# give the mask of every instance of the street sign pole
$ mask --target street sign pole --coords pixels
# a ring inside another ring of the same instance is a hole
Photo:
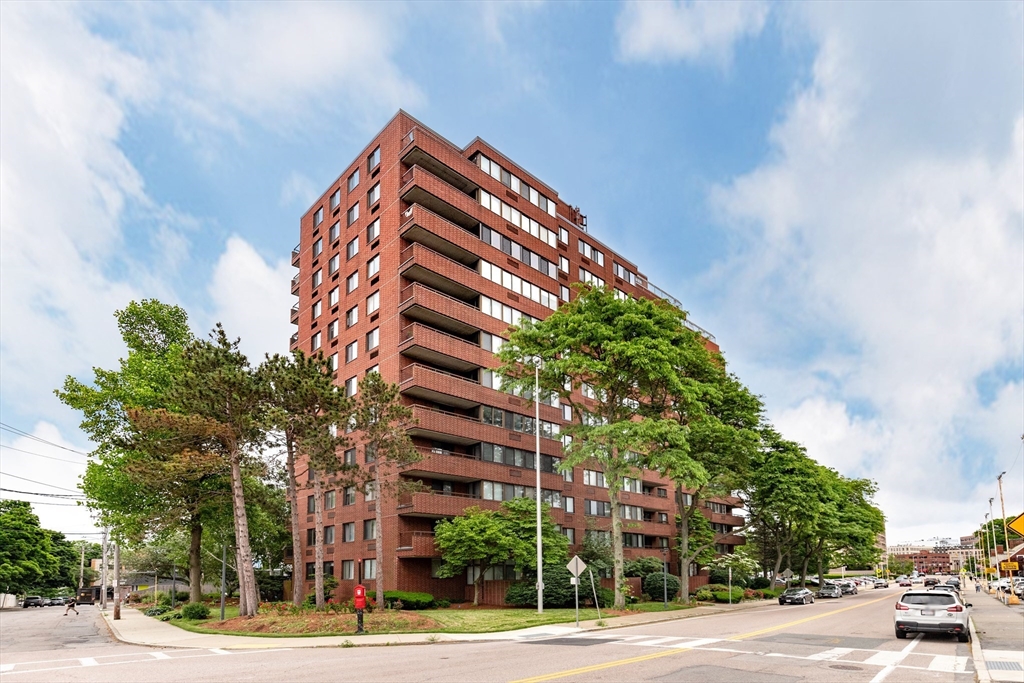
[[[574,555],[567,565],[567,569],[573,576],[572,580],[575,590],[576,627],[579,628],[579,607],[578,594],[579,578],[583,572],[587,568],[586,565],[578,556]],[[596,589],[595,591],[595,603],[596,601]]]
[[[588,570],[590,577],[594,599],[594,603],[597,610],[598,620],[601,620],[600,608],[599,604],[598,595],[596,592],[596,585],[594,581],[593,574],[592,570]]]

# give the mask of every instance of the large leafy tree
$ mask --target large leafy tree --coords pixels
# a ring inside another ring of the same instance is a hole
[[[386,383],[378,372],[370,372],[360,382],[351,424],[363,446],[365,468],[356,475],[364,486],[370,488],[378,498],[375,508],[376,589],[378,595],[384,595],[385,575],[389,568],[385,565],[382,497],[397,495],[406,484],[397,474],[400,470],[421,460],[422,456],[409,438],[407,431],[413,424],[412,411],[400,403],[398,385]]]
[[[19,593],[43,584],[45,578],[57,572],[59,568],[59,558],[53,554],[52,533],[40,527],[39,518],[32,512],[31,503],[4,499],[0,504],[0,584],[7,593]]]
[[[503,364],[500,370],[511,389],[531,393],[535,366],[539,366],[540,390],[557,395],[561,402],[572,406],[575,422],[565,430],[571,439],[565,446],[562,469],[593,462],[603,470],[610,502],[616,607],[624,607],[623,579],[624,561],[620,496],[625,478],[634,477],[644,465],[669,473],[675,481],[692,488],[703,485],[708,479],[704,467],[690,457],[686,421],[675,418],[669,412],[688,415],[703,413],[701,381],[684,370],[708,355],[700,337],[685,326],[685,314],[664,301],[616,297],[611,289],[582,287],[579,296],[540,322],[527,321],[513,328],[499,355]]]
[[[345,445],[346,439],[338,434],[338,425],[348,423],[351,411],[350,401],[334,386],[329,362],[320,354],[311,357],[296,349],[291,356],[275,355],[267,358],[260,368],[268,389],[269,408],[266,414],[269,428],[277,434],[286,451],[285,473],[292,539],[293,568],[293,601],[299,606],[303,599],[304,577],[302,563],[296,469],[296,462],[300,452],[305,454],[312,473],[315,503],[315,581],[316,603],[319,609],[324,605],[323,548],[323,479],[325,474],[332,473],[344,466],[337,458],[337,450]]]

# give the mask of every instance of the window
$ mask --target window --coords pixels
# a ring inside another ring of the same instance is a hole
[[[587,486],[592,486],[604,488],[607,488],[607,484],[603,472],[584,469],[584,484]]]
[[[321,315],[322,309],[322,304],[321,300],[317,300],[312,306],[311,311],[311,318],[315,320]]]
[[[363,562],[363,579],[370,580],[376,580],[376,559],[365,559]]]
[[[366,347],[367,351],[373,350],[379,346],[379,328],[375,328],[366,335]]]
[[[342,525],[342,542],[355,542],[355,522],[350,522]]]
[[[561,406],[563,420],[568,421],[572,421],[572,411],[571,406],[566,404]]]
[[[346,327],[348,328],[358,323],[358,306],[354,306],[346,312]]]
[[[374,519],[363,520],[363,540],[376,540],[376,520]]]
[[[319,287],[322,283],[322,269],[318,269],[312,276],[312,287],[315,289]]]
[[[333,210],[340,205],[341,195],[340,188],[331,195],[330,200],[330,209]]]
[[[357,203],[350,208],[347,212],[347,225],[351,226],[354,223],[358,220],[359,216],[359,204]]]
[[[565,228],[559,227],[559,234],[558,238],[561,243],[568,244],[569,242],[569,233]]]
[[[570,288],[564,285],[560,285],[560,297],[562,301],[568,302],[570,299]]]
[[[570,268],[570,264],[569,259],[563,256],[559,256],[559,270],[568,273]]]
[[[365,445],[364,452],[364,459],[367,464],[372,463],[376,461],[377,451],[377,444],[370,443]],[[374,487],[374,491],[376,490]]]
[[[371,278],[376,275],[379,271],[380,267],[380,256],[378,254],[368,261],[367,266],[367,277]]]
[[[372,366],[366,370],[365,374],[368,375],[372,373],[378,373],[379,375],[379,365],[375,365],[373,366]]]
[[[372,206],[380,200],[380,184],[379,182],[373,186],[368,193],[368,206]]]
[[[355,501],[355,486],[347,486],[343,491],[343,505],[345,506],[354,505]],[[355,458],[355,453],[353,452],[352,458],[354,464]]]
[[[346,258],[350,259],[354,256],[359,253],[359,239],[356,235],[346,246]]]
[[[563,528],[561,531],[567,538],[570,545],[575,545],[575,530],[572,528]]]
[[[552,247],[557,247],[557,234],[505,202],[481,189],[478,193],[478,200],[481,205],[516,226],[536,237]]]
[[[340,287],[335,287],[330,291],[329,296],[329,306],[333,307],[339,303],[340,297]]]
[[[343,560],[341,566],[341,580],[354,580],[354,561],[350,560]]]
[[[368,225],[367,230],[367,235],[366,237],[368,245],[378,238],[380,233],[380,222],[378,218]]]
[[[316,542],[315,539],[315,528],[308,528],[306,536],[306,546],[314,546]]]
[[[311,514],[315,512],[315,498],[312,494],[307,497],[307,513]]]
[[[366,300],[366,313],[368,316],[379,309],[380,305],[380,292],[378,291],[370,295]]]
[[[604,264],[604,255],[603,253],[586,242],[582,240],[578,240],[579,251],[583,256],[596,262],[603,267]]]
[[[563,507],[566,513],[574,513],[574,497],[563,497]]]
[[[329,261],[328,268],[330,276],[338,271],[340,267],[340,254],[335,254]]]
[[[333,242],[340,237],[340,222],[335,222],[331,227],[329,233],[329,241]]]
[[[614,295],[617,300],[625,301],[629,298],[628,294],[617,288],[614,289]]]
[[[323,242],[322,238],[315,240],[313,245],[312,254],[313,258],[317,258],[321,254],[323,250]]]
[[[595,287],[604,287],[606,281],[581,267],[579,270],[579,281],[590,284]]]
[[[628,282],[633,285],[637,285],[637,279],[636,275],[619,264],[613,262],[613,266],[614,274],[621,279]]]
[[[557,300],[554,294],[533,284],[517,275],[487,261],[481,259],[478,264],[478,272],[485,278],[503,287],[519,294],[553,310],[557,309]]]
[[[360,173],[358,168],[349,176],[347,183],[347,188],[350,193],[354,188],[358,186],[360,178]]]
[[[316,351],[321,348],[321,334],[322,333],[318,332],[312,335],[311,342],[311,351],[315,352]]]
[[[367,502],[371,502],[377,500],[377,491],[375,482],[368,482],[364,488],[364,500]],[[375,461],[375,455],[371,457],[368,451],[366,455],[367,459],[367,463]]]
[[[348,276],[346,283],[346,292],[350,293],[355,290],[358,286],[359,282],[359,275],[357,271]]]
[[[339,320],[335,320],[328,324],[327,331],[327,336],[328,340],[332,340],[338,337],[339,329]]]
[[[599,516],[606,517],[610,516],[610,502],[604,501],[585,500],[584,514],[590,516]]]
[[[311,580],[315,578],[315,562],[306,562],[306,579]]]
[[[345,383],[345,393],[346,397],[352,397],[356,395],[357,391],[357,377],[352,377],[347,379]]]
[[[324,545],[333,545],[335,542],[335,528],[332,524],[331,526],[324,526]]]
[[[373,171],[380,163],[380,149],[378,146],[368,157],[368,170]]]
[[[512,257],[528,265],[532,268],[552,278],[557,278],[557,268],[556,264],[544,258],[486,226],[480,225],[480,239],[484,242]]]
[[[352,448],[344,451],[343,457],[343,461],[344,465],[348,466],[352,466],[356,464],[356,448]]]
[[[358,342],[353,342],[345,346],[345,362],[350,363],[358,358]]]
[[[337,371],[338,367],[338,353],[333,353],[329,358],[329,366],[331,371],[333,372]]]
[[[319,207],[315,212],[313,216],[313,225],[316,229],[323,221],[323,207]]]
[[[504,341],[502,337],[484,332],[481,332],[480,337],[480,347],[495,354],[499,352]]]
[[[622,490],[631,493],[636,493],[640,494],[643,493],[643,486],[642,481],[634,478],[624,477],[622,480]]]
[[[333,490],[325,492],[324,497],[325,502],[324,506],[326,510],[330,510],[336,508],[336,491]]]

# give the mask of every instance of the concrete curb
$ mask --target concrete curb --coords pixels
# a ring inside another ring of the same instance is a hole
[[[988,670],[980,640],[974,622],[973,617],[969,621],[969,627],[971,638],[971,654],[975,669],[977,679],[979,683],[987,683],[992,680]]]

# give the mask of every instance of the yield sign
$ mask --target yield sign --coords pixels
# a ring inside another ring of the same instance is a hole
[[[579,577],[586,568],[588,566],[576,555],[574,555],[567,565],[567,568],[574,577]]]
[[[1008,523],[1008,528],[1014,531],[1020,535],[1024,537],[1024,514],[1021,514],[1015,518],[1015,519]]]

